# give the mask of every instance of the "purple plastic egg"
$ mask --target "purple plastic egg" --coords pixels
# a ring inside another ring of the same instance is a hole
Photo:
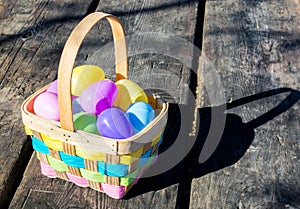
[[[80,113],[78,112],[83,112],[83,110],[80,104],[80,102],[79,98],[77,98],[73,100],[72,103],[72,113],[75,114]]]
[[[58,121],[60,120],[58,103],[58,99],[57,94],[50,92],[44,92],[39,95],[36,98],[34,102],[34,113],[37,115],[47,119]]]
[[[107,79],[104,80],[99,82],[97,82],[92,84],[85,89],[80,96],[80,103],[84,111],[88,112],[89,113],[97,115],[101,113],[104,110],[111,107],[117,95],[117,88],[114,82],[111,81]]]
[[[57,83],[58,85],[57,80],[56,80],[52,82],[46,91],[49,92],[57,94],[57,87],[58,89],[57,85]]]
[[[133,134],[133,130],[129,121],[126,114],[120,109],[115,107],[104,110],[98,117],[97,122],[97,127],[100,134],[105,137],[116,139],[123,139],[131,137]]]

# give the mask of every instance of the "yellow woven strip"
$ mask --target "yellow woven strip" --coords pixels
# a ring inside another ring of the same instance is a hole
[[[88,160],[103,161],[105,161],[105,155],[104,153],[94,152],[91,151],[87,152],[87,150],[84,150],[80,147],[76,146],[76,155]]]
[[[120,156],[120,163],[123,164],[129,165],[134,161],[141,157],[143,153],[143,147],[141,147],[141,148],[134,152],[128,155],[124,155]]]
[[[59,140],[51,138],[42,133],[40,134],[41,136],[43,141],[50,149],[55,150],[62,151],[63,149],[63,143]]]
[[[27,126],[24,126],[25,132],[27,135],[33,135],[32,130],[31,132],[31,128],[30,130]]]
[[[105,162],[106,161],[105,154],[105,153],[94,152],[90,150],[84,150],[80,147],[76,147],[76,155],[88,160],[93,160]],[[118,163],[129,165],[138,158],[140,158],[143,153],[143,147],[141,147],[141,148],[134,152],[130,154],[126,155],[121,155],[120,158],[120,162]]]

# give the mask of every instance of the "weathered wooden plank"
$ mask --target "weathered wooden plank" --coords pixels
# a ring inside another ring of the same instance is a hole
[[[43,177],[36,171],[40,169],[38,163],[34,156],[31,160],[24,175],[25,176],[20,185],[10,206],[12,208],[16,208],[21,207],[26,208],[41,207],[48,208],[55,207],[67,208],[71,207],[86,208],[174,208],[180,205],[178,198],[178,184],[181,180],[183,169],[181,164],[166,172],[157,176],[141,179],[126,196],[124,200],[115,200],[103,194],[90,189],[77,187],[71,183],[60,180]],[[158,1],[142,0],[144,1],[112,1],[104,0],[99,2],[97,10],[113,14],[119,17],[125,25],[126,34],[149,32],[163,32],[169,35],[175,35],[193,42],[195,31],[198,1],[176,1],[172,0]],[[159,55],[139,55],[131,57],[129,61],[130,69],[129,73],[130,77],[145,88],[153,88],[171,94],[170,99],[187,106],[188,96],[187,92],[189,84],[190,74],[189,69],[180,62],[170,58]],[[88,63],[101,64],[95,55],[96,51],[112,39],[107,23],[101,22],[88,34],[77,57],[76,65],[83,63]],[[169,116],[168,127],[165,133],[165,142],[161,147],[164,151],[176,139],[180,126],[180,113],[177,105],[171,105]],[[109,69],[106,69],[108,76],[113,71]],[[151,76],[152,80],[146,78]],[[174,51],[175,54],[180,52]]]
[[[26,165],[30,158],[32,151],[30,143],[23,130],[20,112],[20,106],[24,99],[41,86],[55,79],[57,65],[63,45],[68,37],[68,33],[85,14],[90,4],[86,1],[66,1],[62,2],[58,1],[25,1],[19,0],[11,2],[1,0],[0,3],[0,68],[0,136],[1,140],[0,145],[1,152],[0,157],[0,204],[3,208],[7,207],[16,187],[19,183]],[[74,14],[74,8],[80,7],[82,8]]]
[[[140,194],[134,198],[130,198],[123,200],[115,200],[106,196],[103,193],[97,192],[89,188],[84,188],[76,186],[75,184],[58,179],[51,179],[44,176],[39,172],[39,163],[34,154],[29,164],[30,166],[27,171],[18,191],[17,192],[15,198],[9,208],[44,208],[123,208],[158,208],[162,206],[170,208],[174,207],[177,193],[175,192],[168,192],[163,190],[159,191],[150,191],[144,194]],[[169,190],[177,191],[177,186],[174,185],[169,186]],[[149,185],[150,185],[150,182],[145,182]]]
[[[104,1],[100,1],[97,11],[103,11],[118,16],[124,24],[126,34],[130,37],[137,35],[141,35],[138,45],[145,43],[146,36],[142,35],[149,32],[162,33],[166,35],[179,37],[193,43],[194,39],[197,14],[198,1],[183,1],[171,0],[157,1],[145,0],[143,1],[127,1],[117,5]],[[140,55],[135,55],[129,58],[129,78],[136,81],[144,88],[159,88],[169,92],[176,101],[181,104],[188,104],[187,92],[189,87],[190,77],[190,69],[179,60],[176,60],[165,55],[149,54],[144,54]],[[99,38],[100,43],[104,38],[108,41],[112,40],[110,34],[104,34],[98,31],[91,31],[91,36]],[[86,56],[88,61],[95,62],[95,51]],[[173,54],[182,53],[179,49],[175,49]],[[106,23],[101,23],[99,27],[108,27]],[[134,42],[130,38],[127,40],[131,41],[131,48]],[[187,56],[193,56],[191,51],[189,55],[186,51]],[[160,34],[156,37],[159,41]],[[163,75],[164,80],[160,76]]]
[[[300,131],[299,126],[299,102],[300,78],[298,73],[300,66],[298,58],[300,54],[299,39],[299,2],[294,0],[280,1],[238,1],[234,0],[224,1],[209,0],[206,4],[203,50],[218,71],[224,88],[218,90],[226,92],[226,102],[229,102],[228,107],[237,106],[233,109],[228,110],[226,124],[221,142],[214,154],[208,161],[202,164],[198,164],[197,160],[205,139],[205,131],[210,127],[199,128],[203,131],[202,142],[198,142],[198,150],[194,150],[194,168],[190,173],[190,179],[195,178],[192,182],[192,190],[190,196],[190,208],[299,208],[300,183],[299,142]],[[204,89],[209,82],[200,77],[200,83],[204,81],[204,85],[199,89]],[[208,108],[200,108],[200,115],[208,112]],[[244,98],[253,94],[252,98]],[[204,105],[209,103],[204,100]],[[211,110],[217,110],[214,106]],[[266,91],[267,93],[259,94]]]

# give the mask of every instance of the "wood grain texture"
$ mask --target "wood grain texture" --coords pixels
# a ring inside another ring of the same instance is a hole
[[[183,165],[179,164],[167,172],[154,177],[146,178],[141,179],[138,184],[133,187],[123,200],[115,200],[103,194],[90,189],[77,187],[73,184],[57,179],[50,179],[39,174],[39,167],[38,162],[34,155],[28,166],[23,179],[11,203],[10,208],[101,208],[176,208],[181,203],[178,203],[178,184],[182,181]],[[195,30],[197,11],[197,1],[177,1],[173,0],[157,1],[144,0],[142,1],[115,1],[101,0],[96,10],[106,12],[115,15],[121,19],[125,26],[126,34],[148,32],[163,32],[170,35],[175,35],[193,42]],[[169,101],[179,103],[187,108],[188,99],[187,89],[189,88],[190,76],[190,72],[188,68],[178,61],[167,57],[147,54],[132,57],[129,61],[129,77],[145,88],[153,88],[161,91],[163,96],[169,96]],[[79,65],[84,63],[101,64],[97,59],[93,60],[95,52],[108,42],[112,40],[112,37],[107,22],[99,22],[90,32],[86,37],[78,54],[75,65]],[[174,141],[177,137],[180,125],[180,112],[177,104],[172,104],[169,112],[168,127],[164,135],[166,140],[162,145],[161,150],[166,150]],[[108,76],[115,69],[105,69]],[[149,81],[148,77],[153,79]]]
[[[299,42],[300,23],[299,12],[299,2],[294,0],[280,1],[238,1],[234,0],[224,1],[207,0],[206,7],[203,46],[203,51],[217,69],[223,85],[227,101],[227,108],[236,107],[227,111],[227,119],[222,140],[214,154],[206,163],[197,166],[205,170],[201,172],[191,172],[192,188],[190,196],[190,208],[299,208],[300,181],[299,146],[300,131],[299,126],[300,91],[299,60],[300,51]],[[200,145],[195,152],[196,162],[201,149]],[[205,113],[207,108],[199,108],[200,113]],[[207,101],[198,101],[207,106]],[[205,90],[205,83],[200,89]]]
[[[142,1],[126,1],[121,4],[109,3],[111,1],[100,1],[97,11],[103,11],[118,16],[124,24],[126,35],[143,34],[149,32],[161,33],[182,38],[192,43],[194,41],[198,1],[189,1],[167,0],[162,1],[144,0]],[[163,55],[153,54],[143,54],[133,56],[129,58],[129,78],[136,81],[144,88],[156,88],[165,90],[171,95],[172,99],[181,104],[188,104],[188,98],[187,93],[190,83],[190,69],[179,61]],[[109,33],[107,34],[99,32],[91,32],[91,36],[102,38],[97,43],[103,39],[112,40]],[[95,52],[86,55],[88,61],[95,62],[95,60],[89,60]],[[175,49],[174,54],[181,53],[180,49]],[[142,37],[143,40],[139,40],[142,44],[146,37]],[[101,23],[103,24],[105,28],[105,23]],[[157,36],[158,40],[160,35]]]
[[[164,190],[148,192],[137,197],[123,200],[115,200],[106,196],[103,193],[97,192],[91,189],[79,187],[72,183],[57,179],[48,178],[37,172],[31,172],[35,170],[39,171],[39,163],[35,156],[33,156],[30,162],[30,168],[26,171],[25,176],[16,194],[15,198],[9,208],[58,208],[124,208],[161,208],[162,206],[170,208],[174,207],[175,202],[171,202],[176,200],[176,185],[170,186],[168,190],[174,190],[173,194]]]
[[[57,72],[57,66],[62,48],[68,36],[68,32],[84,16],[89,6],[88,1],[66,1],[62,2],[56,1],[26,1],[18,0],[13,2],[3,1],[0,2],[0,70],[0,136],[1,140],[0,145],[1,152],[0,157],[0,205],[5,208],[10,198],[13,194],[13,189],[20,179],[25,166],[23,162],[27,163],[31,155],[32,151],[30,144],[24,132],[21,120],[20,106],[26,97],[42,86],[54,80]],[[83,9],[74,15],[74,8],[79,5]]]

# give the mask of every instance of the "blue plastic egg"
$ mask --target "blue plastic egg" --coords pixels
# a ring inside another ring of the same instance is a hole
[[[142,102],[137,102],[132,104],[131,104],[126,111],[127,117],[128,115],[129,120],[132,125],[135,134],[136,133],[140,131],[144,128],[155,118],[155,114],[153,108],[148,103]]]

